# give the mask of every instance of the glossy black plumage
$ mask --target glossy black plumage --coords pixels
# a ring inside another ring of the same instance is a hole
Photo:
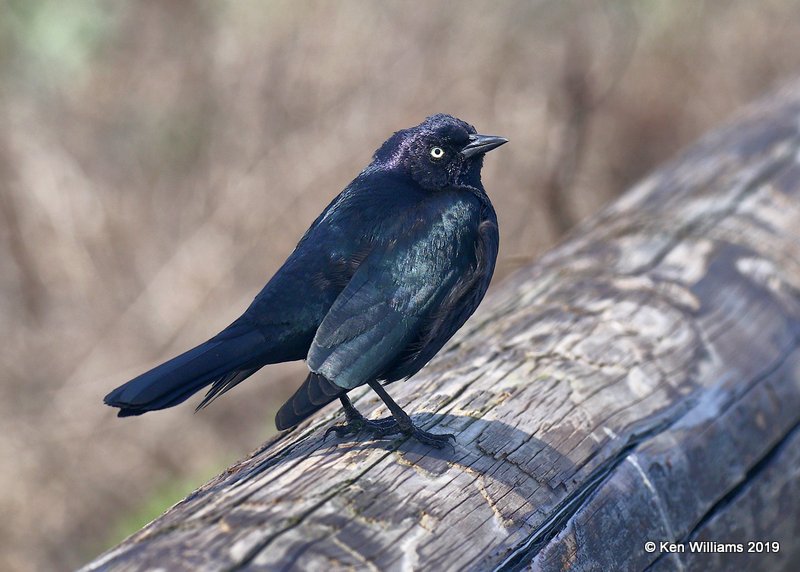
[[[486,291],[493,272],[498,248],[497,219],[479,178],[484,153],[506,142],[501,138],[477,135],[473,127],[449,115],[432,116],[417,127],[397,132],[377,150],[372,161],[320,215],[300,241],[294,251],[240,318],[212,339],[113,390],[104,401],[117,408],[121,417],[174,406],[205,386],[212,385],[201,408],[268,363],[306,359],[311,373],[296,394],[281,408],[276,420],[279,429],[290,428],[336,398],[343,399],[349,419],[358,413],[347,407],[345,392],[363,384],[407,378],[421,369],[476,309]],[[390,409],[399,424],[397,430],[430,436],[412,427],[406,415],[392,402]]]

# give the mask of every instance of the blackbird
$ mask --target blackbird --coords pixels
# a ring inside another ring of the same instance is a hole
[[[305,233],[290,256],[240,317],[211,339],[116,388],[105,397],[105,403],[118,409],[120,418],[175,406],[210,384],[199,410],[267,364],[305,359],[310,373],[301,386],[276,414],[278,430],[290,429],[335,399],[341,400],[347,422],[328,429],[341,436],[365,430],[379,436],[403,433],[431,446],[442,447],[452,435],[431,434],[417,427],[388,394],[383,385],[415,375],[476,310],[489,285],[494,270],[499,242],[496,214],[480,180],[484,154],[508,141],[504,138],[477,134],[471,125],[450,115],[436,114],[414,127],[396,132],[375,152],[372,161],[328,206]],[[376,420],[365,419],[349,401],[346,392],[367,383],[387,405],[392,417]]]

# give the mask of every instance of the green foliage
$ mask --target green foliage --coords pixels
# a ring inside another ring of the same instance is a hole
[[[86,73],[103,40],[111,31],[112,18],[107,4],[96,0],[81,0],[66,2],[54,0],[8,0],[4,9],[5,17],[0,20],[0,34],[3,46],[16,56],[16,68],[28,78],[37,78],[56,82]]]
[[[203,484],[222,471],[228,463],[222,463],[218,466],[210,466],[208,469],[190,476],[181,476],[163,483],[154,489],[150,497],[132,511],[124,514],[111,526],[109,534],[100,550],[104,550],[117,544],[149,523]],[[99,550],[95,548],[86,552],[90,555],[97,554]]]

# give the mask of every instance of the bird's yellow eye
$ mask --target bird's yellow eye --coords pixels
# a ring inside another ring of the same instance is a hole
[[[439,160],[440,159],[445,155],[445,152],[441,147],[435,146],[431,148],[430,153],[431,157],[435,160]]]

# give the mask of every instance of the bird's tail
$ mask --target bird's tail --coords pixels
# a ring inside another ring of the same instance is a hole
[[[214,384],[206,397],[198,408],[202,407],[262,367],[268,361],[257,359],[265,353],[265,337],[256,329],[231,326],[226,331],[206,342],[158,366],[115,389],[103,399],[106,404],[120,409],[118,413],[119,417],[139,415],[149,411],[164,409],[179,404],[207,385]]]
[[[276,416],[276,425],[279,431],[293,427],[323,407],[347,392],[323,376],[312,372],[308,376],[302,385],[290,399],[281,407]]]

